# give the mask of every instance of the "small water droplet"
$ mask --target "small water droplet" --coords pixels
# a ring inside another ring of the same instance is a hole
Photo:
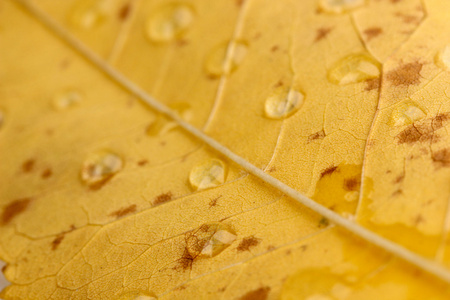
[[[228,225],[217,222],[211,222],[213,223],[208,223],[201,226],[195,230],[187,234],[186,239],[186,248],[192,258],[203,257],[213,257],[219,254],[232,244],[236,240],[237,236],[233,229]]]
[[[426,115],[425,112],[414,103],[409,101],[404,103],[403,103],[393,110],[391,114],[391,118],[388,125],[395,126],[400,126],[409,125],[427,116]]]
[[[364,5],[366,0],[320,0],[320,8],[327,12],[332,13],[337,13],[337,14],[346,12]]]
[[[224,183],[226,176],[226,166],[221,160],[215,159],[210,160],[196,166],[192,169],[190,173],[189,178],[190,183],[194,190],[202,190],[214,187]]]
[[[102,23],[112,14],[114,9],[112,1],[98,0],[85,0],[78,2],[72,13],[71,18],[72,23],[77,27],[85,30],[90,29],[97,27]]]
[[[148,18],[146,25],[146,31],[148,36],[152,41],[161,42],[167,42],[177,38],[184,34],[191,24],[194,18],[194,12],[192,8],[185,4],[170,4],[159,8]]]
[[[82,100],[83,96],[81,92],[75,89],[69,89],[59,93],[54,97],[53,102],[54,107],[59,110],[67,109],[76,105]]]
[[[123,160],[117,155],[111,152],[107,151],[100,151],[91,155],[84,161],[81,172],[81,178],[85,184],[91,186],[95,186],[100,185],[104,183],[110,179],[118,172],[123,168]]]
[[[353,54],[343,58],[335,63],[328,73],[328,78],[331,82],[336,84],[343,85],[360,82],[379,77],[380,73],[380,65],[375,59],[370,56],[366,54]]]
[[[450,70],[450,46],[446,46],[437,54],[436,59],[436,64],[442,68],[448,70]]]
[[[304,96],[301,92],[291,89],[286,89],[282,90],[278,90],[272,95],[267,98],[265,104],[265,113],[266,117],[274,119],[280,119],[285,118],[295,113],[301,106],[303,104]]]
[[[178,124],[174,121],[173,121],[162,115],[158,115],[155,119],[147,128],[147,135],[152,136],[162,136],[178,126]],[[189,122],[193,118],[193,113],[192,108],[189,103],[183,102],[178,102],[167,105],[184,120]]]
[[[246,43],[241,41],[233,41],[220,44],[214,48],[212,50],[209,54],[206,59],[205,66],[206,71],[208,75],[214,78],[219,77],[225,74],[229,74],[233,72],[241,64],[245,57],[248,51],[248,47]],[[228,54],[230,57],[226,58]]]
[[[118,300],[156,300],[157,298],[154,293],[145,291],[129,291],[131,292],[126,292],[121,294],[117,299]]]

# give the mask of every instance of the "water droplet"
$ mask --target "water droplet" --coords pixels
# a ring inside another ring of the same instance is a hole
[[[423,110],[418,107],[415,103],[408,101],[409,102],[403,103],[393,110],[390,121],[389,120],[389,125],[394,126],[400,126],[409,125],[416,121],[417,121],[427,116],[426,115]]]
[[[365,81],[369,79],[377,78],[380,74],[380,64],[374,59],[370,56],[366,54],[353,54],[343,58],[335,63],[333,67],[329,70],[328,74],[328,78],[331,82],[336,84],[343,85]]]
[[[107,151],[100,151],[102,152],[95,153],[91,155],[84,161],[81,172],[81,178],[85,184],[91,186],[95,186],[100,185],[104,183],[110,179],[118,172],[123,168],[123,162],[121,158],[117,155],[111,152]]]
[[[78,2],[72,13],[71,18],[72,23],[79,28],[87,30],[88,29],[92,29],[99,26],[102,23],[112,14],[114,9],[112,1],[98,0],[85,0]]]
[[[131,292],[126,292],[121,294],[117,299],[118,300],[156,300],[157,298],[154,293],[150,292],[142,291],[129,291]]]
[[[320,0],[320,8],[327,12],[334,13],[343,13],[356,8],[364,5],[365,4],[365,0]]]
[[[152,41],[161,42],[167,42],[175,39],[181,36],[188,29],[192,22],[194,17],[194,12],[192,8],[185,4],[171,4],[158,8],[148,19],[146,25],[146,31],[148,36]]]
[[[291,89],[287,90],[279,90],[275,93],[267,98],[265,104],[265,114],[268,118],[277,119],[285,118],[293,114],[300,108],[304,100],[304,96],[301,92]]]
[[[155,119],[147,128],[147,134],[150,136],[162,136],[178,126],[178,124],[174,121],[173,121],[162,115],[158,115]],[[167,105],[185,121],[190,121],[193,116],[193,112],[191,107],[189,103],[183,102],[178,102]]]
[[[195,230],[187,234],[186,239],[186,248],[192,258],[203,257],[213,257],[219,254],[232,244],[235,241],[237,236],[230,226],[219,222],[211,222],[213,223],[208,223],[201,226]]]
[[[69,89],[59,93],[54,97],[53,102],[54,107],[59,110],[67,109],[76,105],[81,101],[83,97],[82,93],[77,90],[73,89]]]
[[[437,54],[436,59],[436,64],[442,68],[448,70],[450,70],[450,46],[446,46]]]
[[[223,43],[213,48],[209,54],[206,59],[205,68],[207,73],[212,77],[220,77],[221,75],[228,74],[232,73],[241,64],[245,57],[248,51],[248,47],[246,43],[241,41],[233,41],[229,42]]]
[[[226,169],[225,164],[220,160],[216,159],[212,159],[192,168],[190,173],[189,178],[190,183],[194,190],[202,190],[214,187],[224,183],[226,176]]]

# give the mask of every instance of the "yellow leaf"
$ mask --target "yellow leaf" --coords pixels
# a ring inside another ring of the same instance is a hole
[[[172,2],[160,0],[7,0],[0,2],[0,39],[2,61],[0,65],[0,166],[0,258],[8,264],[2,271],[11,284],[0,293],[3,299],[327,299],[448,299],[450,295],[450,148],[449,59],[450,31],[449,4],[442,0],[285,0],[281,1],[263,0],[187,0]]]

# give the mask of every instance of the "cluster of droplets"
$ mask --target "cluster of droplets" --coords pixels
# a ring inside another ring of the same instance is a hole
[[[149,39],[155,42],[168,42],[177,39],[183,35],[191,25],[194,19],[194,12],[192,8],[185,4],[169,4],[159,8],[152,14],[148,17],[146,24],[146,32]]]

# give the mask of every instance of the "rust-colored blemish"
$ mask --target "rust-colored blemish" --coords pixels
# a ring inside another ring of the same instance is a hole
[[[129,214],[132,213],[136,212],[137,208],[136,204],[132,204],[132,205],[120,209],[111,213],[110,216],[113,216],[119,218]]]
[[[137,165],[140,166],[144,166],[148,164],[148,160],[144,160],[146,159],[142,160],[141,160],[137,162]]]
[[[401,12],[397,12],[396,14],[395,12],[395,16],[401,18],[404,23],[409,24],[416,24],[416,25],[420,23],[421,19],[422,18],[417,16],[411,15],[409,15]]]
[[[330,175],[337,170],[338,167],[336,166],[331,166],[327,168],[321,172],[320,178],[321,178],[327,175]]]
[[[4,209],[2,214],[1,221],[2,225],[5,225],[9,223],[18,215],[24,212],[27,208],[31,202],[32,198],[21,198],[23,199],[18,199],[13,201],[7,205]]]
[[[328,27],[325,27],[317,29],[316,34],[316,36],[314,42],[317,42],[325,38],[331,32],[332,28]]]
[[[184,251],[181,258],[177,260],[177,265],[174,269],[178,270],[179,269],[183,269],[181,270],[185,271],[192,268],[193,263],[195,259],[189,252],[187,249],[184,249]]]
[[[375,90],[379,89],[380,85],[380,78],[373,78],[365,81],[366,83],[365,91],[368,91]]]
[[[50,177],[50,175],[51,177],[53,173],[51,169],[49,168],[45,169],[41,174],[41,177],[44,179],[46,179]]]
[[[252,235],[251,236],[244,238],[240,243],[237,248],[238,251],[249,251],[250,249],[251,248],[256,246],[260,243],[260,239],[257,238]]]
[[[213,199],[209,202],[209,207],[213,207],[217,205],[218,200],[223,196],[221,195]]]
[[[246,294],[239,298],[241,300],[266,300],[270,291],[270,287],[266,286],[260,288],[246,293]]]
[[[309,143],[315,140],[323,139],[326,135],[324,131],[325,130],[321,130],[321,131],[316,132],[308,136],[308,143]]]
[[[395,183],[393,184],[397,184],[400,183],[404,180],[405,176],[405,174],[401,174],[395,178],[393,182]]]
[[[22,166],[22,170],[24,173],[28,173],[32,171],[34,168],[35,164],[35,160],[33,159],[29,159],[24,162],[23,162]]]
[[[60,235],[59,235],[53,240],[51,244],[51,248],[52,250],[56,250],[57,249],[64,238],[65,236],[66,235],[62,234]]]
[[[438,167],[450,167],[450,149],[447,148],[434,152],[433,151],[431,157],[434,164]]]
[[[159,195],[156,197],[155,198],[153,202],[153,205],[156,205],[164,203],[169,201],[172,200],[173,196],[171,192],[166,192],[168,193],[163,193]]]
[[[127,3],[121,7],[118,14],[118,18],[122,21],[124,21],[129,17],[131,10],[131,3]]]
[[[344,179],[344,189],[348,191],[356,191],[359,189],[360,185],[360,177],[354,177],[350,178]]]
[[[376,37],[380,35],[383,31],[381,28],[377,27],[372,27],[365,29],[363,32],[365,36],[367,41],[369,41]]]
[[[436,142],[440,139],[434,132],[441,128],[445,125],[444,123],[449,120],[450,114],[447,112],[436,115],[435,117],[423,120],[417,124],[414,123],[410,125],[396,136],[397,142],[400,144],[412,144],[418,142]]]
[[[417,62],[410,62],[412,63],[403,64],[399,66],[395,69],[387,73],[386,77],[393,85],[398,86],[403,86],[416,85],[420,83],[420,77],[421,79],[420,73],[424,64]]]

